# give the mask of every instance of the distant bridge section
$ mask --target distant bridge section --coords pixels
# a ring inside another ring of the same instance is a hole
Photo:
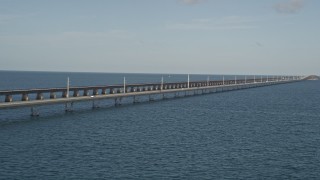
[[[309,80],[320,80],[320,77],[316,75],[311,75],[309,76],[308,76],[304,79]]]

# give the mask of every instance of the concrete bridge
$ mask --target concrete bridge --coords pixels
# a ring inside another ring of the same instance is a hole
[[[315,75],[311,75],[305,78],[308,80],[320,80],[320,77]]]
[[[175,95],[174,97],[188,96],[192,95],[227,91],[265,86],[279,84],[288,83],[311,79],[314,79],[314,76],[303,77],[299,76],[280,76],[269,78],[270,77],[265,77],[250,79],[237,79],[235,75],[235,80],[227,80],[211,81],[194,81],[170,83],[160,83],[138,84],[126,84],[116,85],[94,86],[68,87],[60,88],[25,89],[0,91],[0,98],[3,97],[3,101],[0,104],[0,109],[8,108],[31,107],[32,115],[37,115],[34,111],[34,107],[38,106],[54,104],[65,104],[65,110],[68,111],[72,110],[72,106],[74,102],[85,101],[92,101],[95,108],[94,101],[101,99],[114,99],[116,105],[122,104],[121,103],[122,98],[132,97],[135,104],[137,96],[148,96],[150,101],[153,100],[152,95],[162,95],[170,93]],[[30,95],[35,98],[31,100]]]

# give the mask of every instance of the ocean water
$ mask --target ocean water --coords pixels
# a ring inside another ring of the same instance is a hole
[[[320,81],[306,81],[302,82],[228,92],[142,103],[134,105],[128,103],[119,107],[112,107],[112,103],[101,101],[101,108],[92,110],[88,104],[84,103],[77,105],[73,113],[65,113],[60,105],[39,108],[40,117],[29,117],[29,109],[0,110],[0,179],[320,179]],[[0,73],[0,89],[21,89],[25,88],[65,86],[66,77],[70,76],[72,85],[121,84],[124,75],[129,82],[150,82],[159,81],[162,75],[150,74],[61,73],[31,72],[4,72]],[[186,75],[164,75],[167,81],[186,81]],[[207,76],[203,75],[192,75],[193,80],[205,80]]]

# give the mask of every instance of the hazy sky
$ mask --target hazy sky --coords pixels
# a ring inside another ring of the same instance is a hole
[[[0,70],[72,71],[107,72],[176,73],[227,74],[319,74],[320,60],[320,0],[314,0],[36,0],[0,0]]]

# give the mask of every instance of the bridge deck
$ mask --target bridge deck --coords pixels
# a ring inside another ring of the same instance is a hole
[[[92,101],[102,99],[112,99],[128,97],[139,96],[154,95],[158,94],[175,93],[191,91],[204,90],[211,90],[214,92],[220,91],[224,91],[240,89],[249,88],[279,84],[293,82],[298,81],[296,80],[294,81],[281,81],[253,83],[239,84],[220,85],[195,87],[185,88],[185,87],[173,89],[151,90],[148,91],[119,93],[111,94],[105,94],[86,96],[62,98],[50,99],[34,100],[26,101],[22,101],[6,102],[0,103],[0,109],[10,108],[29,107],[45,105],[56,104],[62,104],[74,102],[87,101]]]

